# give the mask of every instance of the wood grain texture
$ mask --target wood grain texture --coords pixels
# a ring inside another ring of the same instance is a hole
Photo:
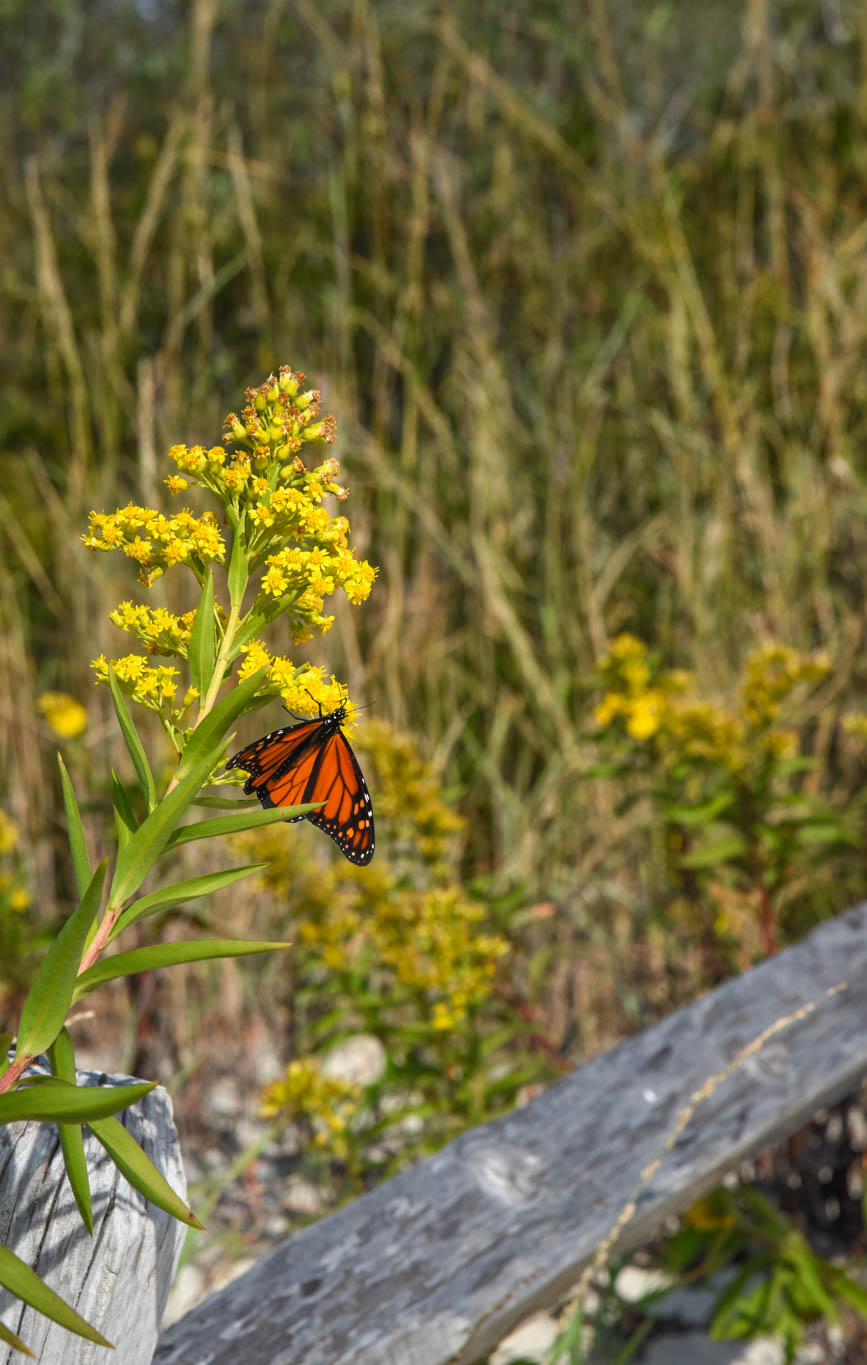
[[[660,1155],[694,1093],[773,1023],[815,1004],[748,1058],[699,1107],[662,1161],[617,1244],[622,1247],[648,1239],[667,1215],[684,1209],[735,1163],[803,1123],[817,1108],[853,1090],[867,1068],[867,906],[863,905],[822,926],[800,944],[722,986],[575,1072],[511,1115],[464,1134],[439,1153],[289,1240],[167,1330],[154,1357],[155,1365],[402,1365],[444,1365],[481,1359],[517,1322],[567,1291],[616,1223],[648,1164]]]
[[[184,1225],[152,1205],[128,1183],[90,1132],[84,1130],[93,1204],[94,1234],[91,1240],[82,1224],[65,1172],[55,1124],[28,1122],[0,1127],[0,1243],[11,1249],[115,1346],[114,1353],[69,1333],[0,1289],[0,1319],[28,1344],[42,1365],[83,1365],[114,1360],[120,1365],[150,1365],[185,1232]],[[179,1195],[185,1195],[186,1185],[169,1095],[160,1087],[118,1116]],[[127,1083],[133,1078],[79,1071],[78,1084]],[[0,1365],[16,1365],[25,1358],[0,1343]]]

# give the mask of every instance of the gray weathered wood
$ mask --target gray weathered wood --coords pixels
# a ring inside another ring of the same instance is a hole
[[[120,1365],[150,1365],[184,1236],[185,1226],[152,1205],[128,1183],[90,1132],[84,1130],[93,1204],[94,1232],[92,1240],[84,1229],[65,1172],[55,1124],[19,1123],[0,1128],[0,1239],[115,1346],[114,1353],[69,1333],[0,1289],[0,1319],[28,1344],[42,1365],[85,1365],[114,1359]],[[117,1115],[178,1193],[185,1196],[186,1186],[169,1096],[159,1087],[132,1108]],[[123,1083],[132,1078],[79,1072],[78,1084]],[[24,1358],[0,1342],[0,1363],[10,1365]]]
[[[619,1242],[620,1247],[646,1240],[669,1214],[682,1210],[735,1163],[797,1126],[819,1107],[851,1091],[867,1069],[867,904],[818,928],[807,940],[722,986],[578,1070],[517,1112],[464,1134],[436,1155],[292,1238],[167,1330],[154,1357],[157,1365],[428,1365],[478,1360],[519,1321],[566,1292],[615,1224],[647,1164],[659,1155],[681,1112],[702,1082],[723,1070],[762,1030],[814,1001],[816,1009],[775,1035],[757,1055],[748,1057],[698,1110],[660,1165]],[[825,994],[845,981],[848,989]]]

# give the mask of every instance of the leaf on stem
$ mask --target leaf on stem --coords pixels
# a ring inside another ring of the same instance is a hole
[[[67,825],[67,834],[78,895],[82,897],[91,879],[92,871],[80,814],[72,783],[62,757],[58,752],[58,760]]]
[[[115,1117],[91,1121],[88,1125],[127,1180],[153,1203],[189,1226],[202,1230],[203,1225],[196,1219],[191,1210],[174,1191],[138,1143]]]
[[[134,1103],[155,1088],[157,1082],[145,1082],[127,1085],[109,1086],[74,1086],[52,1076],[26,1076],[19,1088],[0,1095],[0,1125],[27,1120],[66,1123],[87,1122],[112,1115]]]
[[[152,945],[111,956],[98,962],[79,977],[76,987],[75,1001],[106,981],[138,972],[216,958],[243,956],[285,949],[291,946],[290,942],[220,939],[206,939]]]
[[[87,935],[99,908],[108,860],[103,860],[95,871],[77,909],[68,918],[44,958],[22,1008],[18,1030],[18,1058],[37,1055],[53,1042],[66,1020]]]
[[[129,711],[125,698],[117,681],[113,668],[109,665],[109,683],[117,717],[125,742],[141,784],[147,803],[148,810],[152,810],[156,801],[156,794],[153,776],[142,744]]]
[[[129,842],[138,827],[138,823],[132,810],[125,790],[116,772],[112,768],[112,789],[114,817],[119,851],[123,850]]]
[[[168,847],[173,848],[190,841],[202,838],[217,837],[281,821],[293,820],[298,816],[318,808],[324,803],[316,802],[290,807],[245,809],[234,814],[214,818],[183,826],[176,830],[169,839]]]
[[[89,1235],[93,1235],[92,1201],[81,1125],[60,1123],[58,1127],[59,1137],[65,1167],[77,1206]],[[64,1027],[47,1052],[53,1075],[74,1086],[76,1082],[74,1050],[68,1030]]]
[[[219,890],[264,868],[268,864],[263,862],[224,870],[195,877],[155,891],[128,906],[118,919],[109,936],[109,941],[138,920],[164,909]]]
[[[205,697],[213,675],[215,655],[215,628],[213,575],[209,572],[205,580],[204,586],[193,624],[188,649],[188,660],[192,685],[201,697]]]
[[[81,1317],[37,1276],[35,1272],[6,1247],[0,1246],[0,1283],[12,1294],[68,1330],[111,1350],[111,1344],[101,1334]]]

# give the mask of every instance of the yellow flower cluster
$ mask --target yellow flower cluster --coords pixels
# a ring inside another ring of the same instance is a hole
[[[176,679],[178,670],[171,667],[149,665],[143,656],[133,654],[110,661],[122,691],[142,706],[155,711],[160,711],[173,703],[177,687]],[[109,683],[109,663],[103,654],[90,665],[95,671],[99,682]]]
[[[2,927],[2,915],[6,910],[18,915],[30,906],[30,894],[20,875],[19,870],[5,871],[0,871],[0,927]],[[19,832],[17,824],[0,808],[0,857],[13,853],[19,842]],[[0,964],[0,980],[2,980],[2,964]]]
[[[346,701],[345,689],[331,676],[325,675],[322,669],[306,663],[298,666],[285,656],[272,656],[262,641],[254,641],[242,647],[244,658],[238,673],[238,680],[242,681],[266,666],[269,671],[257,692],[257,696],[280,696],[287,710],[303,715],[315,715],[319,706],[325,715]],[[350,730],[353,710],[350,702],[343,730]]]
[[[195,613],[189,612],[182,615],[176,615],[161,607],[154,609],[125,600],[114,610],[109,613],[109,618],[115,625],[142,641],[147,647],[150,654],[171,655],[186,657]]]
[[[370,931],[378,940],[384,963],[392,968],[398,982],[412,991],[423,993],[432,1007],[432,1021],[437,1031],[457,1028],[469,1012],[488,996],[498,960],[508,951],[508,943],[500,935],[479,933],[479,925],[487,918],[487,909],[479,903],[471,901],[454,888],[434,888],[419,895],[402,895],[381,903]]]
[[[782,705],[799,685],[814,686],[825,679],[831,671],[831,661],[825,653],[807,656],[792,648],[775,643],[769,643],[754,650],[747,658],[740,689],[743,710],[749,724],[756,729],[775,723]]]
[[[826,676],[831,666],[825,655],[808,656],[775,643],[757,648],[746,659],[739,688],[739,707],[734,711],[714,702],[685,695],[694,687],[694,679],[684,671],[659,671],[643,642],[630,634],[618,636],[600,667],[608,688],[594,713],[595,722],[603,731],[621,726],[629,738],[643,745],[652,741],[661,759],[673,764],[685,758],[698,762],[719,763],[733,771],[740,771],[760,756],[785,757],[797,748],[796,732],[775,726],[781,709],[800,685],[814,685]]]
[[[344,1078],[324,1075],[316,1058],[309,1056],[292,1060],[281,1079],[270,1083],[263,1092],[260,1110],[263,1117],[272,1118],[279,1115],[288,1120],[304,1117],[313,1123],[315,1146],[330,1152],[339,1159],[345,1160],[349,1154],[350,1125],[363,1104],[364,1094],[362,1087]]]
[[[36,707],[54,733],[61,739],[73,739],[82,734],[87,727],[88,721],[87,711],[81,703],[66,693],[53,691],[49,691],[40,695],[36,701]]]
[[[200,578],[208,564],[225,560],[225,545],[215,517],[209,512],[198,518],[190,511],[184,510],[169,518],[155,510],[131,504],[113,513],[90,512],[90,533],[81,539],[88,548],[101,551],[120,550],[140,565],[139,580],[148,587],[172,565],[185,564],[193,568]]]

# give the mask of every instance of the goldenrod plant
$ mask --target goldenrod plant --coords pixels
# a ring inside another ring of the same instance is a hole
[[[302,815],[311,805],[262,810],[233,799],[200,795],[213,782],[243,782],[243,776],[223,770],[231,730],[240,717],[275,697],[302,713],[344,704],[352,717],[345,687],[313,666],[269,653],[260,634],[282,617],[294,641],[328,629],[325,601],[340,586],[352,603],[366,599],[376,572],[349,549],[347,519],[328,510],[325,498],[345,499],[336,459],[308,465],[312,452],[334,439],[334,418],[320,415],[318,392],[303,388],[303,376],[285,367],[247,394],[245,409],[226,418],[225,447],[174,446],[170,454],[179,471],[165,481],[175,496],[195,484],[217,497],[221,513],[180,511],[171,516],[131,504],[113,513],[93,512],[84,544],[93,551],[120,551],[139,565],[139,581],[147,588],[170,569],[185,565],[197,582],[198,605],[184,616],[126,600],[110,615],[115,624],[138,640],[147,652],[94,661],[96,677],[110,688],[117,719],[138,781],[131,791],[114,776],[115,845],[96,861],[88,847],[72,780],[61,757],[60,772],[71,859],[80,900],[45,954],[24,1002],[16,1027],[0,1039],[0,1123],[28,1120],[59,1123],[67,1174],[84,1223],[90,1233],[93,1223],[81,1124],[85,1122],[131,1182],[152,1201],[192,1227],[202,1226],[114,1116],[151,1090],[156,1082],[113,1086],[76,1086],[73,1043],[66,1026],[70,1010],[98,985],[136,972],[200,960],[261,953],[287,946],[284,942],[219,939],[154,944],[104,956],[120,934],[159,911],[216,891],[262,870],[262,862],[232,867],[173,883],[161,876],[176,849],[191,840],[222,837]],[[101,1345],[109,1344],[7,1248],[0,1248],[0,1284],[42,1313]],[[161,791],[126,699],[158,714],[178,759],[173,773]],[[71,738],[81,731],[81,709],[74,699],[45,694],[39,707],[56,732]],[[11,852],[16,836],[11,820],[0,820],[0,851]],[[190,819],[194,804],[217,805],[224,813],[206,819]],[[26,1344],[0,1323],[0,1339],[26,1353]],[[8,879],[3,889],[13,911],[19,883]],[[42,1053],[48,1056],[50,1076],[31,1069]],[[154,664],[157,655],[175,659],[175,664]]]
[[[603,762],[590,769],[596,775],[627,777],[648,800],[649,821],[658,831],[669,925],[684,929],[706,945],[714,973],[745,967],[753,958],[774,952],[785,935],[785,908],[806,868],[816,866],[840,849],[859,845],[856,821],[816,792],[806,780],[819,765],[804,749],[806,722],[817,712],[816,692],[831,673],[831,661],[825,653],[807,654],[773,641],[757,647],[746,656],[734,701],[708,700],[690,672],[664,668],[656,654],[632,633],[616,636],[599,668],[603,694],[595,710],[593,738]]]

